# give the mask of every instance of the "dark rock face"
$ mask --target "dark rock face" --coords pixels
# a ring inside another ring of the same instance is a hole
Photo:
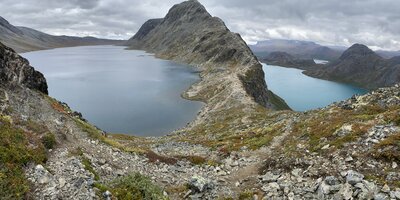
[[[24,58],[20,56],[12,49],[0,43],[0,81],[2,85],[18,85],[28,87],[28,88],[37,90],[46,94],[48,94],[48,89],[47,85],[46,80],[43,75],[43,74],[37,71],[31,66],[30,66],[28,61]]]
[[[126,44],[130,49],[140,49],[155,53],[159,57],[193,65],[198,67],[203,70],[202,76],[203,80],[204,90],[217,90],[218,84],[232,85],[224,87],[225,92],[231,94],[220,94],[222,99],[222,95],[231,96],[241,96],[245,95],[250,96],[258,103],[266,107],[272,107],[268,100],[267,87],[264,78],[264,73],[260,64],[240,35],[233,33],[227,28],[222,20],[216,17],[212,17],[203,6],[197,0],[190,0],[176,5],[171,8],[165,18],[150,20],[143,25],[136,35],[131,38]],[[212,98],[208,95],[205,95],[206,91],[196,91],[203,96],[196,98],[206,100]],[[233,85],[237,87],[236,81],[240,81],[243,88],[236,88],[232,89]],[[244,90],[246,94],[238,95]],[[233,73],[236,77],[232,78]]]
[[[306,70],[317,66],[313,59],[303,59],[297,58],[285,52],[272,52],[266,57],[260,59],[261,61],[266,63],[270,65],[276,65],[286,67],[291,67]]]
[[[391,59],[387,60],[381,57],[366,46],[361,44],[354,44],[342,54],[340,58],[334,62],[323,68],[310,70],[303,72],[307,75],[319,78],[337,81],[344,82],[370,89],[374,89],[380,87],[392,86],[393,85],[400,82],[400,77],[399,73],[400,69],[400,59],[395,57]]]

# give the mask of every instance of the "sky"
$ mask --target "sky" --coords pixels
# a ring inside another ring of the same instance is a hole
[[[273,39],[289,39],[313,41],[325,45],[348,46],[354,43],[362,43],[373,49],[400,50],[400,0],[244,0],[199,0],[207,9],[211,15],[219,17],[224,21],[230,30],[241,34],[247,43],[252,44],[262,40]],[[8,20],[11,24],[33,28],[50,34],[59,35],[88,36],[116,39],[129,39],[147,19],[164,17],[171,6],[183,0],[0,0],[0,15]]]

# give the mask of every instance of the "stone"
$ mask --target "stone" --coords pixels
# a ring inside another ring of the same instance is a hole
[[[345,160],[346,162],[350,162],[354,160],[351,156],[347,157]]]
[[[395,169],[398,167],[398,164],[395,162],[392,163],[392,168]]]
[[[104,199],[109,200],[111,200],[112,195],[110,191],[107,190],[107,191],[103,193],[103,195]]]
[[[397,199],[398,200],[400,200],[400,190],[395,190],[397,191],[393,191],[393,197]],[[392,195],[391,194],[391,196],[392,196]]]
[[[266,174],[260,177],[260,178],[262,181],[263,182],[269,183],[270,182],[276,182],[277,180],[280,176],[281,175],[276,175],[271,172],[267,172]]]
[[[332,186],[332,185],[336,185],[340,183],[338,179],[336,177],[332,176],[327,176],[329,177],[326,177],[324,181],[325,181],[325,183]]]
[[[348,200],[352,199],[353,193],[352,186],[350,184],[346,183],[342,185],[340,189],[335,195],[336,198],[334,199],[339,199]]]
[[[238,180],[235,184],[236,187],[239,187],[240,186],[240,182]]]
[[[331,144],[328,144],[326,145],[321,148],[322,150],[326,150],[329,149],[330,145]]]
[[[201,192],[199,193],[206,191],[208,189],[212,189],[212,185],[211,181],[203,177],[199,176],[193,176],[190,181],[189,183],[189,187],[192,191],[197,192]]]
[[[300,177],[301,175],[302,170],[297,168],[295,169],[293,169],[291,173],[292,175],[296,177]]]
[[[389,199],[387,195],[382,193],[377,193],[379,194],[375,194],[373,199],[376,200],[388,200]]]
[[[386,184],[382,187],[381,191],[387,193],[391,192],[390,191],[390,187]]]
[[[347,170],[346,181],[352,185],[354,185],[361,182],[363,180],[364,176],[361,174],[352,170],[349,170],[348,172]]]
[[[62,188],[65,186],[66,182],[67,181],[63,178],[59,178],[59,187]]]

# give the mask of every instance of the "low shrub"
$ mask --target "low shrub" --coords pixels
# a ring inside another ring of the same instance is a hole
[[[110,184],[111,192],[113,196],[120,200],[130,200],[134,199],[149,200],[158,200],[169,199],[163,195],[163,191],[158,186],[154,185],[150,179],[138,173],[134,173],[127,176],[122,177],[115,180]]]
[[[43,144],[46,149],[53,149],[56,144],[56,139],[54,134],[50,133],[46,133],[42,138],[42,142]]]

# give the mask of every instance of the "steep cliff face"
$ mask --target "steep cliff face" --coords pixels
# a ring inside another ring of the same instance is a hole
[[[264,74],[262,70],[262,66],[239,34],[232,33],[225,25],[223,21],[216,17],[212,17],[202,5],[197,0],[191,0],[176,5],[171,8],[165,18],[161,19],[150,20],[144,24],[137,34],[126,43],[131,49],[140,49],[155,53],[159,57],[198,66],[202,71],[202,81],[194,86],[188,92],[186,96],[190,98],[203,100],[209,103],[214,101],[211,106],[233,105],[233,101],[240,104],[249,104],[249,102],[256,102],[265,107],[275,108],[279,106],[270,104],[267,87],[264,78]],[[281,105],[286,104],[282,101]]]
[[[13,86],[18,85],[24,86],[29,88],[37,90],[46,94],[48,94],[47,85],[46,81],[42,73],[36,71],[33,67],[29,65],[29,62],[24,58],[20,56],[12,49],[0,43],[0,81],[2,85],[9,85]]]
[[[400,76],[398,72],[400,71],[399,59],[395,57],[388,60],[383,58],[370,49],[366,46],[361,44],[354,44],[342,54],[340,58],[334,62],[323,68],[310,70],[303,73],[307,75],[319,78],[344,82],[353,84],[370,89],[375,89],[381,87],[391,86],[400,82]]]

